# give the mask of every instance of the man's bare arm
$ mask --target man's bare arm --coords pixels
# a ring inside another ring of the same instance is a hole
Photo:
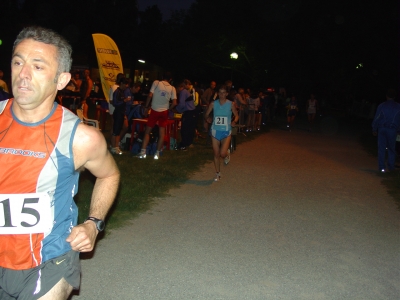
[[[104,220],[108,212],[114,201],[119,185],[120,174],[117,166],[111,154],[107,149],[107,144],[101,132],[94,128],[80,123],[75,136],[73,146],[74,160],[76,169],[84,168],[90,171],[96,178],[96,180],[92,195],[90,207],[90,216]],[[71,233],[67,240],[71,245],[72,249],[76,251],[87,252],[93,249],[98,232],[95,223],[87,220],[84,224],[80,224],[73,228]]]

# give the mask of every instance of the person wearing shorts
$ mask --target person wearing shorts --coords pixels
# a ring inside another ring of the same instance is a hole
[[[0,175],[0,196],[2,200],[3,208],[1,212],[4,223],[0,228],[0,299],[20,299],[63,300],[68,298],[72,290],[79,288],[80,276],[79,252],[92,252],[99,231],[104,229],[104,219],[114,200],[119,184],[119,172],[101,132],[95,128],[83,124],[75,114],[54,102],[58,90],[63,90],[70,80],[71,57],[72,49],[65,39],[51,30],[40,27],[32,26],[23,29],[18,35],[13,48],[11,66],[13,99],[0,100],[0,164],[2,168]],[[73,198],[78,192],[79,173],[84,169],[89,170],[96,178],[90,208],[90,215],[82,224],[78,224],[78,210]]]
[[[307,102],[307,112],[309,125],[309,129],[311,132],[314,122],[318,105],[318,101],[315,98],[314,94],[311,94],[311,96],[309,100]]]
[[[297,100],[295,96],[292,96],[289,103],[286,108],[287,108],[287,128],[288,128],[290,132],[293,128],[295,118],[299,109],[298,107]]]
[[[0,268],[0,286],[7,286],[7,292],[0,288],[0,299],[4,300],[19,299],[38,299],[47,294],[58,282],[66,283],[74,289],[78,289],[80,285],[81,271],[79,256],[79,252],[71,250],[65,254],[53,259],[51,259],[34,268],[22,271],[9,269]],[[68,290],[66,290],[65,297],[66,299],[69,295]],[[42,282],[38,290],[38,281]],[[55,295],[52,299],[57,299]]]
[[[157,146],[157,150],[154,156],[154,159],[159,159],[163,146],[165,133],[168,117],[168,110],[171,109],[177,105],[177,100],[176,89],[170,83],[172,80],[172,76],[170,72],[166,72],[163,76],[163,80],[161,81],[155,80],[152,85],[149,94],[147,98],[145,107],[146,107],[144,116],[147,117],[151,101],[151,110],[146,127],[140,154],[135,157],[142,158],[146,158],[146,149],[150,139],[150,134],[153,127],[158,123],[159,129],[159,134]]]
[[[231,131],[232,125],[235,125],[239,119],[238,113],[236,107],[233,102],[227,99],[228,94],[226,85],[222,85],[218,91],[218,98],[210,104],[208,109],[204,117],[208,123],[212,123],[211,128],[212,143],[214,155],[214,163],[216,174],[214,181],[219,181],[221,177],[220,166],[220,158],[224,159],[224,163],[228,164],[230,160],[230,150],[229,150],[231,138]],[[213,111],[213,119],[209,116]],[[232,113],[234,115],[234,119],[232,122]]]

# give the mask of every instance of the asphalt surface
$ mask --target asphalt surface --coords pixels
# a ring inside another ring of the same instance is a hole
[[[382,177],[377,174],[377,160],[363,150],[352,134],[327,134],[306,131],[299,128],[291,132],[276,128],[252,141],[239,145],[228,166],[222,166],[222,181],[213,183],[214,166],[208,163],[179,188],[171,190],[169,197],[159,199],[152,209],[136,218],[126,227],[116,230],[99,242],[91,259],[82,260],[82,282],[79,295],[73,295],[72,300],[113,299],[135,299],[142,300],[165,299],[225,299],[229,300],[262,299],[400,299],[400,213],[394,201],[381,183]]]

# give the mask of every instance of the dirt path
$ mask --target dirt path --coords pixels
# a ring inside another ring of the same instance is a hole
[[[250,142],[240,145],[232,157],[231,163],[222,169],[222,180],[216,184],[212,180],[214,173],[212,164],[208,164],[178,189],[171,190],[169,197],[160,199],[153,209],[134,220],[130,225],[115,231],[107,238],[99,243],[92,259],[82,261],[83,271],[80,295],[71,297],[73,300],[110,299],[183,299],[261,299],[400,299],[400,262],[399,258],[400,240],[400,213],[376,173],[377,159],[365,153],[352,137],[330,136],[298,130],[291,132],[276,129]]]

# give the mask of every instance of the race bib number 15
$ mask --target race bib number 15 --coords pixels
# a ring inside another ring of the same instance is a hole
[[[34,193],[30,194],[0,194],[0,234],[19,234],[42,233],[49,232],[53,226],[53,221],[50,196],[46,193]]]

